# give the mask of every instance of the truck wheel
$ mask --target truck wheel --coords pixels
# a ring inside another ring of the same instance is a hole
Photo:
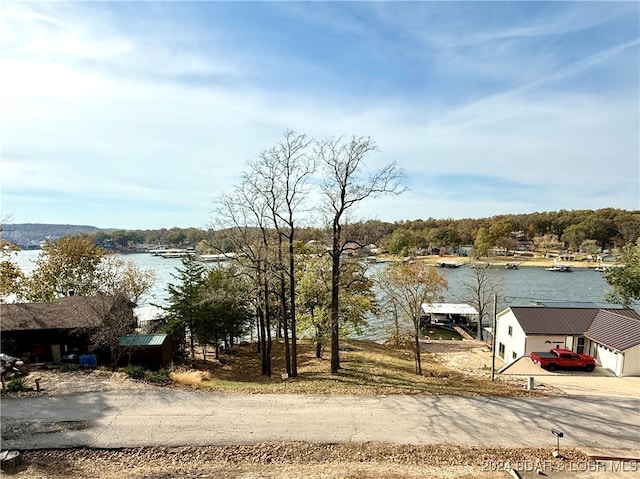
[[[596,367],[592,364],[589,364],[585,366],[585,371],[588,372],[593,372],[595,368]]]
[[[557,365],[555,363],[551,363],[547,365],[547,369],[550,371],[555,371],[557,369]]]

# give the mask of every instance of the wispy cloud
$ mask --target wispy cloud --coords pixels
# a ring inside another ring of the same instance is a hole
[[[237,181],[246,161],[278,142],[288,127],[318,138],[342,134],[371,136],[382,150],[369,158],[372,168],[396,160],[406,171],[410,192],[394,199],[372,201],[361,214],[391,220],[425,217],[465,217],[540,210],[606,207],[639,208],[639,31],[629,12],[639,13],[637,5],[483,3],[258,3],[111,3],[5,4],[0,27],[3,56],[0,94],[3,107],[2,193],[4,211],[13,214],[16,222],[51,221],[114,227],[146,227],[206,225],[214,198]]]

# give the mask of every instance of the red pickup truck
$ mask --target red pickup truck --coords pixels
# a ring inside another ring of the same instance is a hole
[[[557,369],[583,369],[588,372],[592,372],[595,368],[596,362],[594,358],[585,354],[581,354],[565,349],[552,349],[548,352],[534,352],[530,353],[530,357],[533,362],[539,364],[541,367],[550,371],[554,371]]]

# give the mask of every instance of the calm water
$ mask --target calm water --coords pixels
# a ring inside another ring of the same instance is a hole
[[[549,272],[537,267],[523,267],[517,270],[508,270],[496,267],[491,270],[494,282],[497,286],[498,304],[498,312],[509,306],[526,306],[538,301],[581,302],[604,303],[604,293],[610,288],[599,272],[589,269],[576,269],[569,273]],[[156,275],[156,283],[148,295],[144,298],[138,312],[142,319],[153,313],[152,304],[165,304],[167,298],[166,285],[176,281],[172,276],[181,265],[180,259],[169,259],[143,253],[124,255],[124,259],[132,261],[140,268],[153,270]],[[464,266],[454,269],[438,269],[446,278],[450,287],[445,294],[445,302],[467,302],[469,298],[462,281],[469,282],[474,270],[470,268]],[[16,253],[15,260],[27,274],[33,270],[35,261],[40,251],[29,250]],[[384,328],[370,320],[370,330],[361,338],[383,340],[386,335]],[[372,268],[380,268],[384,265],[373,265]]]

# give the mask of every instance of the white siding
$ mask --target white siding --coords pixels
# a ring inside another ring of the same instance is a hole
[[[567,339],[573,339],[572,337],[558,336],[527,336],[520,325],[515,316],[509,308],[498,314],[496,330],[496,353],[508,364],[520,357],[527,356],[534,351],[548,351],[553,348],[565,348]],[[500,354],[501,350],[500,345],[504,346],[504,355]]]
[[[500,344],[504,345],[504,357],[500,356],[507,365],[519,357],[523,356],[525,353],[526,335],[511,310],[504,310],[498,317],[496,329],[496,352],[500,355]]]
[[[601,366],[614,372],[617,377],[621,375],[622,362],[623,356],[601,345],[596,345],[596,355],[597,363]]]
[[[528,356],[533,351],[539,352],[541,351],[546,352],[554,348],[565,348],[565,344],[566,336],[530,336],[526,338],[526,346],[524,354]]]
[[[621,376],[640,376],[640,344],[634,347],[629,349],[624,352],[624,362]]]

